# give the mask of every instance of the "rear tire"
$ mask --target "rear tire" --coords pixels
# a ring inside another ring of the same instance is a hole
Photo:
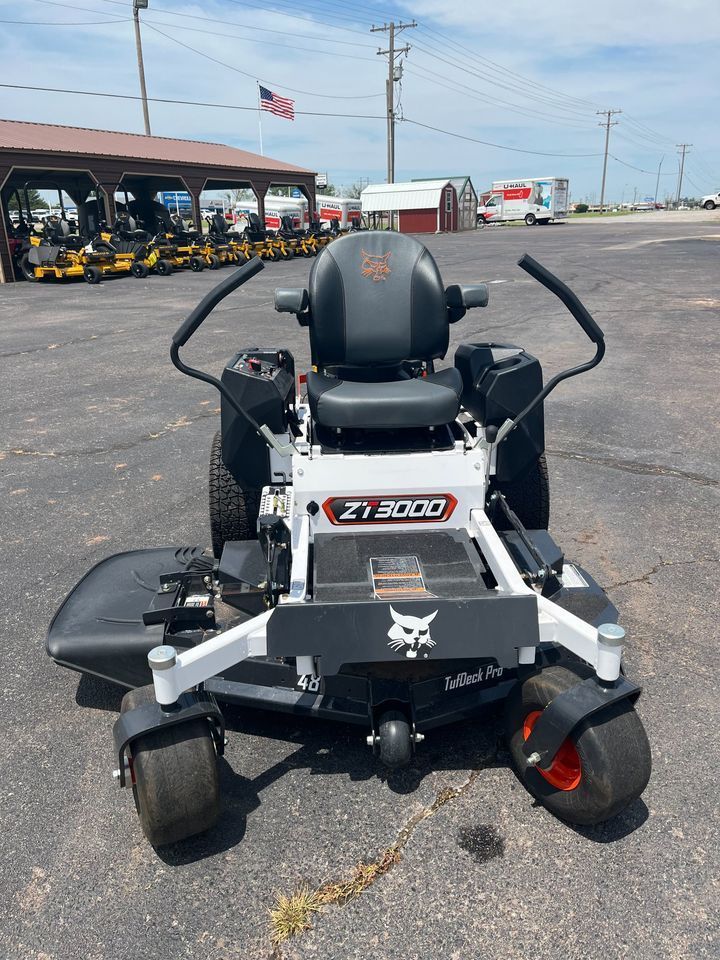
[[[529,226],[536,225],[537,219],[534,214],[528,213],[524,219],[525,224]]]
[[[31,264],[27,253],[21,257],[19,265],[21,273],[26,280],[30,282],[38,282],[39,278],[35,274],[33,265]]]
[[[203,259],[199,256],[192,256],[189,262],[192,272],[200,272],[205,268],[205,263]]]
[[[139,279],[147,278],[149,274],[149,269],[143,261],[133,261],[131,265],[131,272],[133,276]]]
[[[157,273],[163,276],[168,276],[172,274],[173,270],[173,265],[169,260],[161,258],[157,262],[155,268]]]
[[[548,470],[544,452],[528,469],[525,473],[511,482],[493,484],[489,493],[496,489],[504,495],[510,508],[514,511],[526,529],[548,529],[550,510],[550,496]],[[510,525],[498,509],[495,515],[497,519],[496,529],[511,529]]]
[[[209,269],[214,270],[220,269],[221,262],[219,257],[215,254],[210,254],[209,259]]]
[[[505,732],[516,775],[529,792],[552,814],[569,823],[591,826],[614,817],[642,794],[650,778],[651,768],[650,746],[642,723],[629,700],[621,700],[582,721],[563,744],[549,770],[541,772],[539,768],[528,766],[522,748],[529,726],[554,698],[594,673],[586,664],[578,664],[571,669],[563,666],[547,667],[516,684],[507,699],[505,711]]]
[[[222,458],[222,443],[220,431],[217,431],[212,441],[209,472],[209,502],[210,524],[213,552],[216,558],[220,558],[225,542],[234,541],[253,540],[257,538],[256,524],[259,512],[260,498],[260,490],[242,490],[228,470]]]
[[[95,285],[100,283],[102,279],[102,272],[98,267],[90,265],[85,267],[83,271],[83,275],[85,280],[88,284]]]
[[[208,720],[197,719],[145,735],[134,741],[129,749],[131,756],[135,805],[144,832],[151,844],[156,847],[179,842],[212,828],[219,817],[220,794],[216,752]],[[121,713],[155,700],[153,684],[130,691],[122,698]]]

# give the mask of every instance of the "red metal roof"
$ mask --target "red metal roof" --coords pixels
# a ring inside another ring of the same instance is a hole
[[[0,119],[0,150],[20,150],[53,152],[170,162],[198,166],[219,166],[231,168],[314,174],[307,169],[218,143],[143,135],[138,134]]]

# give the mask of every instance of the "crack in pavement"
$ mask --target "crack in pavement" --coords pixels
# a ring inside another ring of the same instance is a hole
[[[37,457],[49,459],[63,457],[93,456],[130,450],[144,443],[156,440],[203,419],[217,416],[220,408],[211,408],[192,417],[181,416],[177,421],[167,424],[158,433],[150,433],[135,439],[117,443],[104,447],[95,447],[83,449],[55,451],[51,450],[30,450],[20,447],[0,451],[0,461],[10,456],[19,457]]]
[[[447,787],[440,790],[431,804],[426,806],[409,818],[397,833],[394,841],[369,863],[359,862],[347,877],[338,881],[328,881],[313,890],[304,885],[289,896],[276,894],[276,906],[270,910],[270,940],[273,948],[268,960],[282,960],[281,944],[311,928],[310,918],[332,904],[341,907],[358,897],[381,877],[390,872],[402,859],[402,852],[421,823],[430,818],[448,803],[468,792],[483,770],[497,759],[496,752],[481,766],[471,771],[463,783],[456,787]]]
[[[613,590],[623,586],[639,583],[645,583],[649,584],[650,578],[659,572],[662,568],[666,567],[682,565],[691,565],[709,563],[720,563],[720,557],[704,557],[685,560],[665,560],[661,559],[656,565],[644,574],[603,587],[607,591]]]
[[[44,352],[82,343],[94,341],[106,337],[124,333],[127,332],[123,329],[117,329],[85,337],[80,337],[61,342],[35,347],[31,347],[21,350],[0,353],[0,358],[8,358],[33,354],[40,352]]]
[[[636,474],[684,479],[705,486],[720,487],[720,480],[707,476],[673,468],[610,457],[603,457],[594,455],[574,453],[570,451],[555,449],[548,449],[547,453],[551,455],[566,459],[595,464]]]

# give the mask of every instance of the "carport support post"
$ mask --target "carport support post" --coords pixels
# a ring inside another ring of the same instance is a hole
[[[9,283],[15,281],[15,277],[11,257],[6,215],[8,212],[5,207],[5,203],[9,203],[9,196],[4,193],[0,193],[0,198],[2,201],[2,210],[0,210],[0,283]],[[6,183],[10,174],[10,167],[0,167],[0,186]]]
[[[191,205],[195,230],[201,233],[203,232],[201,211],[200,198],[200,191],[192,190],[189,191],[191,199]]]

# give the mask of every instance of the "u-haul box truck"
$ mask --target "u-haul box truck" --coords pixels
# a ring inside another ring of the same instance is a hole
[[[555,219],[565,218],[568,213],[569,184],[566,178],[530,178],[526,179],[494,181],[492,185],[492,194],[484,205],[478,205],[478,222],[495,222],[524,220],[527,225],[550,222]]]
[[[288,215],[292,218],[293,226],[297,229],[306,221],[305,210],[308,201],[304,201],[304,205],[298,200],[290,200],[274,196],[268,196],[265,203],[265,223],[267,229],[276,230],[280,228],[282,217]],[[240,225],[243,229],[246,224],[248,213],[258,213],[257,201],[239,201],[235,207],[235,212],[240,221]]]
[[[353,220],[360,220],[363,212],[360,199],[355,199],[317,194],[316,199],[318,218],[322,223],[328,223],[333,219],[337,219],[341,229],[348,228]]]

